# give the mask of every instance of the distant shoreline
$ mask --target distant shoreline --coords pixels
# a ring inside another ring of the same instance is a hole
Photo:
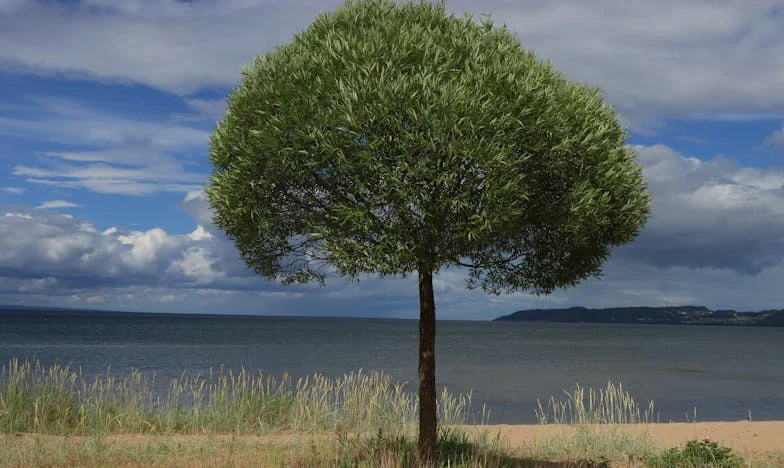
[[[733,310],[712,310],[702,306],[670,306],[666,307],[626,307],[595,309],[576,307],[557,309],[538,309],[522,310],[489,320],[471,319],[439,319],[439,322],[535,322],[581,324],[666,325],[700,325],[741,327],[784,327],[784,309],[766,310],[755,312],[740,312]],[[233,313],[227,314],[188,312],[166,312],[132,311],[55,307],[45,307],[0,305],[0,317],[24,317],[39,316],[45,318],[60,316],[79,316],[109,318],[211,319],[273,320],[354,320],[417,321],[416,317],[409,318],[372,316],[288,315],[243,314]]]
[[[522,310],[495,319],[492,321],[517,321],[567,323],[643,324],[668,325],[702,325],[784,327],[784,310],[768,310],[756,312],[740,312],[733,310],[712,310],[702,306],[669,306],[667,307],[626,307],[595,309],[580,307],[575,307],[563,309],[540,309]]]

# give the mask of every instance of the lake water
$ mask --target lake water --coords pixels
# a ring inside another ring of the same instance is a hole
[[[619,381],[640,401],[654,400],[661,421],[685,421],[692,418],[696,407],[698,420],[740,420],[750,416],[755,420],[784,419],[784,328],[652,325],[559,324],[515,322],[438,322],[437,383],[454,393],[472,390],[475,408],[485,402],[491,410],[492,423],[534,423],[537,398],[543,399],[579,385],[601,387],[609,380]],[[108,366],[116,376],[134,369],[166,379],[185,373],[205,372],[221,365],[234,369],[244,368],[279,376],[286,371],[295,377],[316,372],[334,376],[362,368],[384,370],[395,380],[409,382],[409,390],[416,391],[418,325],[416,321],[376,319],[156,316],[126,316],[53,312],[0,312],[0,363],[7,363],[12,357],[40,359],[43,363],[71,362],[89,375],[105,372]]]

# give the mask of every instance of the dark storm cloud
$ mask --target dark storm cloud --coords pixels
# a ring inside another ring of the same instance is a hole
[[[685,157],[666,146],[658,145],[651,147],[637,147],[654,201],[653,211],[649,222],[636,242],[620,249],[616,254],[621,258],[632,259],[661,268],[676,266],[727,269],[742,274],[755,274],[780,264],[784,255],[784,172],[777,169],[762,170],[742,167],[727,159],[719,158],[707,162]]]

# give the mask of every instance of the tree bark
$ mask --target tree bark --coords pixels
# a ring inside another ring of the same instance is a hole
[[[432,272],[419,271],[419,280],[420,313],[419,342],[419,364],[418,368],[419,382],[419,462],[421,466],[432,466],[436,459],[437,419],[436,385],[435,370],[435,338],[436,332],[435,307],[432,278]]]

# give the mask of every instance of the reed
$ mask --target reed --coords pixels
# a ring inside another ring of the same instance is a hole
[[[535,413],[540,424],[570,424],[574,425],[599,424],[633,424],[654,422],[654,401],[649,401],[647,407],[643,407],[635,400],[631,394],[623,389],[622,383],[615,384],[610,380],[605,388],[596,390],[592,388],[587,390],[578,384],[572,392],[564,391],[565,398],[557,400],[552,395],[544,405],[538,399]]]
[[[257,434],[278,431],[321,432],[330,431],[372,434],[380,430],[398,429],[402,431],[414,428],[417,420],[418,402],[416,395],[406,389],[405,384],[391,382],[390,376],[382,372],[359,371],[332,378],[317,374],[294,380],[288,374],[278,378],[242,369],[238,372],[221,368],[190,377],[184,373],[169,382],[168,391],[155,393],[155,375],[149,376],[133,371],[126,375],[116,376],[109,371],[90,379],[69,365],[42,365],[39,361],[12,359],[0,372],[0,433],[28,432],[50,434],[165,433],[242,433]],[[439,419],[443,425],[465,424],[472,413],[471,394],[454,395],[444,390],[439,398]]]
[[[653,442],[645,425],[654,421],[654,403],[650,400],[646,407],[641,406],[629,392],[624,389],[621,383],[615,384],[610,380],[604,388],[595,389],[591,388],[587,389],[579,385],[572,391],[564,391],[564,397],[557,399],[552,395],[544,404],[538,399],[535,413],[540,424],[558,424],[575,426],[571,430],[538,440],[528,448],[532,453],[549,458],[564,460],[579,458],[593,460],[624,461],[632,465],[654,457],[661,451]],[[643,425],[636,430],[626,425]]]

